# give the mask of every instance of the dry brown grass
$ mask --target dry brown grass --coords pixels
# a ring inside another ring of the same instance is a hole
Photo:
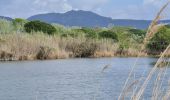
[[[126,92],[127,87],[132,86],[133,86],[135,81],[135,85],[136,84],[136,80],[134,80],[134,82],[130,82],[131,77],[135,76],[134,70],[136,66],[138,59],[142,54],[142,52],[145,48],[146,45],[149,41],[155,34],[163,25],[164,24],[158,24],[158,23],[161,18],[162,13],[167,6],[168,6],[169,2],[168,2],[161,8],[156,17],[152,22],[148,29],[148,30],[144,39],[143,44],[141,47],[141,51],[138,53],[138,57],[135,62],[129,75],[126,81],[122,91],[118,99],[119,100],[124,100],[125,97],[131,97],[131,100],[138,100],[142,99],[142,97],[148,84],[152,77],[155,72],[157,75],[157,76],[153,90],[153,94],[151,99],[154,100],[160,100],[161,89],[162,87],[162,83],[161,78],[164,78],[161,76],[164,76],[166,71],[163,71],[157,68],[168,59],[166,59],[167,55],[168,51],[169,51],[170,45],[160,54],[160,57],[154,66],[150,71],[145,79],[139,82],[138,84],[142,84],[139,86],[135,88],[137,88],[136,91],[134,91],[131,89],[133,92],[130,96],[125,95],[128,94]],[[163,94],[162,98],[161,99],[164,100],[168,100],[169,96],[169,91],[167,91],[168,93]],[[156,73],[156,70],[158,70],[158,73]],[[166,70],[166,68],[163,69]],[[130,87],[132,88],[134,87]]]
[[[117,44],[110,41],[105,42],[104,40],[92,40],[84,38],[85,37],[77,38],[65,37],[63,38],[59,36],[51,36],[41,33],[30,34],[24,33],[10,33],[8,34],[0,34],[0,50],[1,60],[34,60],[39,59],[43,60],[48,59],[60,59],[73,57],[80,56],[73,53],[75,53],[74,50],[79,50],[75,52],[77,53],[78,52],[82,54],[83,53],[87,53],[88,50],[93,50],[95,44],[97,47],[95,50],[94,54],[95,55],[91,54],[91,57],[110,57],[115,56],[118,46]],[[84,43],[84,48],[82,48],[82,46]]]
[[[7,52],[11,53],[13,55],[13,59],[18,60],[32,60],[37,59],[37,54],[41,51],[41,47],[47,48],[46,47],[50,49],[49,54],[48,54],[46,59],[66,58],[67,58],[69,54],[67,54],[63,47],[59,47],[59,42],[63,42],[65,41],[60,38],[46,35],[42,34],[36,34],[32,35],[21,33],[23,34],[18,34],[15,33],[11,34],[2,34],[1,33],[0,38],[3,39],[3,42],[0,42],[0,51]],[[43,52],[46,53],[46,52],[47,51]]]
[[[119,53],[119,43],[115,43],[113,40],[101,39],[102,40],[94,39],[88,39],[84,37],[79,37],[75,38],[69,37],[61,37],[57,35],[51,36],[41,33],[36,33],[30,34],[20,32],[22,33],[12,33],[0,34],[0,56],[1,54],[0,59],[3,60],[34,60],[38,59],[42,60],[49,59],[60,59],[76,57],[104,57],[123,56],[136,56],[138,53],[139,49],[130,47],[130,48]]]

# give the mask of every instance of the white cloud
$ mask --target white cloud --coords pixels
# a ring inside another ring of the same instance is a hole
[[[2,7],[0,3],[0,7],[1,15],[3,12],[3,15],[14,17],[25,17],[25,18],[38,13],[42,13],[59,12],[65,12],[71,10],[72,10],[72,6],[69,4],[67,0],[26,0],[28,1],[22,0],[14,0],[9,3],[11,4],[5,5],[5,7]],[[9,1],[11,0],[6,0]]]
[[[4,14],[3,15],[14,17],[25,17],[25,18],[38,13],[43,13],[58,12],[56,13],[66,12],[72,10],[72,9],[76,10],[86,10],[95,11],[99,12],[102,6],[104,6],[110,0],[26,0],[28,1],[22,0],[4,0],[6,1],[1,1],[0,7],[0,12]],[[1,5],[4,5],[3,8]],[[1,3],[2,2],[4,3]]]

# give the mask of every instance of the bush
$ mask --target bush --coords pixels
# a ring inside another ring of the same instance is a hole
[[[149,53],[154,54],[160,54],[158,53],[163,52],[170,43],[170,29],[169,29],[166,27],[162,27],[154,36],[147,45],[148,50],[149,48]]]
[[[116,33],[112,31],[108,30],[110,31],[104,31],[99,33],[99,36],[102,38],[106,38],[115,39],[113,40],[118,41],[118,37]]]
[[[147,33],[143,30],[135,29],[129,29],[129,32],[136,35],[141,36],[143,36]]]
[[[84,37],[85,33],[81,31],[78,30],[80,29],[66,29],[68,30],[64,30],[66,31],[61,34],[60,32],[61,37],[70,37],[74,38],[79,37]]]
[[[94,56],[95,53],[98,48],[98,45],[94,43],[84,42],[83,43],[77,44],[72,45],[72,47],[66,47],[68,48],[73,52],[73,56],[76,57],[90,57]]]
[[[95,30],[95,29],[83,27],[83,28],[79,30],[86,34],[86,37],[94,39],[99,37],[98,36],[98,35],[96,31]]]
[[[48,47],[45,47],[41,46],[38,53],[37,52],[36,58],[40,60],[48,59],[49,57],[50,52],[51,54],[52,49]]]
[[[170,28],[170,24],[166,24],[168,25],[165,25],[165,27]]]
[[[18,33],[18,31],[21,32],[24,30],[24,24],[28,22],[27,20],[19,18],[15,18],[13,21],[13,24],[15,28],[15,31],[16,29]]]
[[[13,26],[11,22],[12,21],[8,21],[4,19],[0,19],[0,33],[9,33],[13,31]]]
[[[129,53],[127,51],[129,47],[129,46],[125,44],[120,44],[118,49],[117,50],[116,54],[118,54],[120,56],[124,56]]]
[[[7,51],[2,51],[0,54],[0,60],[12,60],[14,57],[15,56],[11,53],[5,52]]]
[[[29,22],[24,25],[24,27],[26,32],[31,33],[32,31],[39,32],[39,31],[44,33],[48,33],[50,35],[55,33],[56,31],[55,27],[50,24],[44,22],[38,21],[31,21]]]

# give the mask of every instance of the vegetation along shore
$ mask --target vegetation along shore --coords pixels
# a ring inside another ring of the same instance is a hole
[[[55,24],[49,24],[44,22],[38,21],[30,21],[23,19],[17,18],[12,21],[8,21],[4,19],[0,19],[0,60],[34,60],[57,59],[72,58],[95,57],[104,57],[125,56],[129,56],[133,57],[137,56],[141,46],[147,30],[142,30],[129,27],[119,27],[115,26],[103,27],[104,28],[98,27],[89,28],[87,27],[65,27],[61,25]],[[160,29],[152,39],[148,43],[146,49],[142,51],[141,56],[156,56],[160,54],[167,46],[170,42],[170,27],[167,25]]]

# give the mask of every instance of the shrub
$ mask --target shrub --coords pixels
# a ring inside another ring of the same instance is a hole
[[[50,35],[55,33],[56,31],[55,27],[50,24],[44,22],[38,21],[31,21],[27,23],[24,25],[24,27],[26,32],[31,33],[33,31],[37,32],[40,31],[44,33],[48,33]]]
[[[24,30],[24,24],[28,22],[27,20],[19,18],[16,18],[12,21],[14,26],[18,33],[18,30],[20,32]]]
[[[60,32],[61,36],[62,37],[70,37],[74,38],[79,37],[84,37],[85,33],[81,31],[78,30],[80,29],[66,29],[68,30],[64,30],[66,31],[61,34]]]
[[[129,29],[129,32],[132,34],[139,35],[137,36],[142,36],[146,34],[147,33],[143,30],[137,29]]]
[[[169,29],[166,27],[162,27],[154,36],[147,45],[148,50],[149,48],[149,53],[154,54],[158,54],[166,49],[166,48],[170,43],[170,29]]]
[[[94,29],[90,28],[83,27],[83,28],[79,30],[83,32],[86,34],[86,37],[91,38],[93,39],[98,38],[98,34],[97,33]]]
[[[108,30],[110,31],[103,31],[99,33],[99,36],[102,38],[106,38],[115,39],[113,40],[118,41],[118,37],[116,33],[112,31]]]
[[[0,55],[0,60],[12,60],[14,57],[15,56],[11,53],[5,52],[7,51],[2,51]]]
[[[94,56],[95,53],[98,47],[98,45],[94,43],[84,42],[83,43],[77,44],[72,45],[72,47],[67,47],[74,53],[72,54],[76,57],[90,57]]]
[[[165,25],[165,27],[170,28],[170,24],[166,24],[168,25]]]
[[[0,19],[0,33],[9,33],[13,31],[13,27],[11,21],[8,21],[4,19]]]
[[[48,59],[49,55],[52,50],[53,49],[51,49],[48,47],[43,47],[41,46],[39,51],[36,56],[37,59],[41,60]]]

